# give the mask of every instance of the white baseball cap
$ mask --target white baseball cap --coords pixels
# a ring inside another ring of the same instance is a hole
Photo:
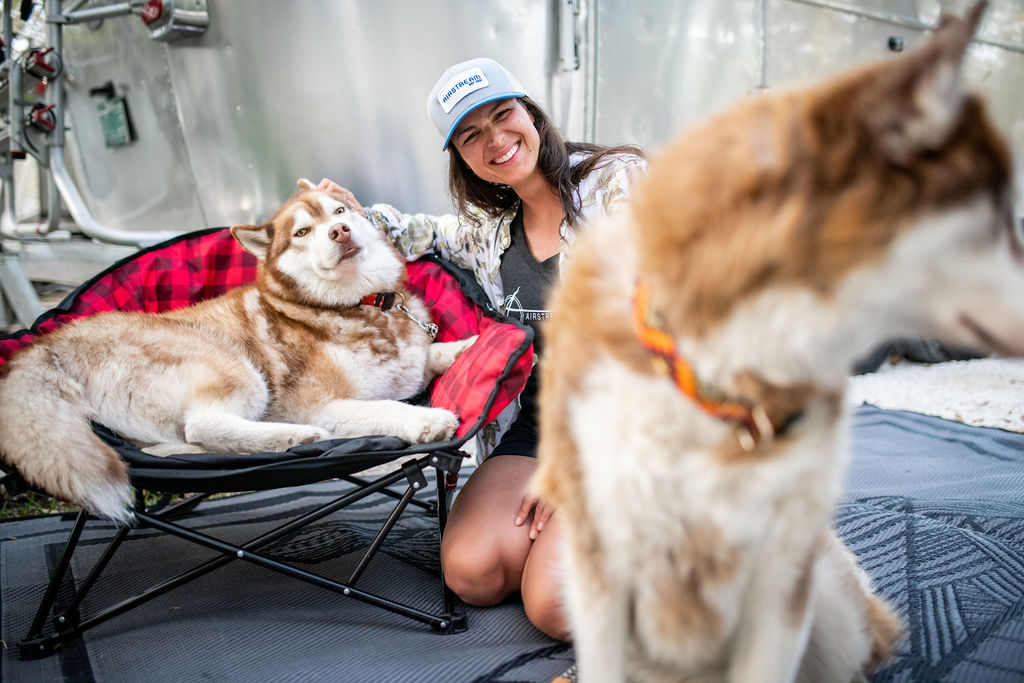
[[[442,152],[448,148],[451,137],[459,123],[470,111],[485,103],[506,98],[527,96],[522,86],[512,74],[494,60],[487,58],[476,58],[453,65],[444,72],[432,89],[427,101],[428,115],[443,139]]]

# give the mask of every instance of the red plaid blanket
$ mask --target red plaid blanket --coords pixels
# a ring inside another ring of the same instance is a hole
[[[14,352],[37,338],[76,318],[109,310],[159,312],[186,306],[221,294],[256,278],[257,260],[238,245],[228,230],[220,228],[191,233],[137,253],[117,263],[81,286],[58,306],[40,317],[32,329],[0,338],[0,367]],[[479,333],[480,337],[430,389],[431,404],[454,411],[462,420],[458,435],[463,436],[491,421],[521,392],[532,366],[532,350],[526,348],[526,332],[515,325],[494,319],[466,298],[454,277],[433,261],[418,261],[407,265],[408,288],[421,296],[431,311],[433,321],[439,326],[438,341],[453,341]]]

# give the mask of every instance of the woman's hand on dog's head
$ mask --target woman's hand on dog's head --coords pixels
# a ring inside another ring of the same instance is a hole
[[[316,189],[328,192],[334,194],[341,195],[346,203],[348,203],[361,214],[365,217],[367,216],[365,209],[361,205],[355,197],[353,193],[347,189],[339,185],[332,180],[325,178],[321,180]]]

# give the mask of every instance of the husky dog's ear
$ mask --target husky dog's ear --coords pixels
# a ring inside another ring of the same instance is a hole
[[[908,163],[916,154],[940,148],[949,138],[958,123],[965,99],[965,92],[962,76],[962,60],[987,5],[987,0],[981,0],[972,7],[963,19],[949,15],[943,16],[937,29],[920,48],[883,68],[876,82],[862,101],[864,115],[869,126],[880,141],[887,156],[896,163]]]
[[[258,225],[236,225],[231,227],[231,232],[234,237],[245,250],[255,255],[258,259],[263,260],[271,242],[271,224]]]
[[[305,178],[300,178],[297,182],[298,187],[302,190],[311,190],[317,187],[309,180]]]

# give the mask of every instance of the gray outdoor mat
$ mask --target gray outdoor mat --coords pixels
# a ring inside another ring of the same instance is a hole
[[[469,631],[440,636],[421,624],[250,565],[233,562],[198,581],[102,625],[46,660],[17,661],[17,643],[24,635],[72,522],[53,517],[0,524],[0,605],[4,646],[0,676],[3,681],[385,681],[448,682],[481,681],[546,683],[572,663],[572,648],[543,636],[530,625],[517,601],[489,609],[468,609]],[[872,678],[874,683],[952,681],[967,683],[1019,683],[1024,680],[1024,434],[966,425],[923,415],[861,406],[853,416],[852,458],[845,497],[837,509],[836,527],[881,591],[905,619],[909,630],[892,664]],[[404,597],[433,611],[440,608],[436,524],[425,512],[409,509],[357,586]],[[373,496],[358,506],[331,516],[275,547],[277,557],[301,560],[316,572],[343,578],[390,505]],[[316,504],[334,498],[347,485],[330,483],[205,502],[187,525],[243,541]],[[145,576],[170,576],[213,553],[146,530],[127,543],[110,569],[117,588],[141,586]],[[113,533],[109,524],[90,523],[84,536],[88,560],[99,554],[98,542]],[[85,605],[85,611],[110,593],[100,589]],[[72,567],[78,581],[85,575],[81,559]]]
[[[571,665],[571,647],[546,637],[530,625],[518,601],[488,609],[468,608],[469,631],[448,635],[433,633],[426,625],[238,560],[91,630],[48,658],[19,662],[16,643],[25,635],[45,586],[46,577],[61,551],[72,521],[53,517],[0,524],[0,602],[4,647],[0,681],[40,681],[549,681]],[[356,586],[433,611],[441,611],[437,523],[429,513],[410,507]],[[267,554],[343,581],[391,508],[392,500],[373,495],[358,505],[319,521],[293,537],[274,544]],[[182,524],[238,544],[334,497],[351,486],[337,482],[244,495],[204,503]],[[83,607],[83,614],[157,578],[169,578],[217,554],[147,529],[130,536]],[[79,582],[113,531],[113,525],[90,521],[72,571]]]

